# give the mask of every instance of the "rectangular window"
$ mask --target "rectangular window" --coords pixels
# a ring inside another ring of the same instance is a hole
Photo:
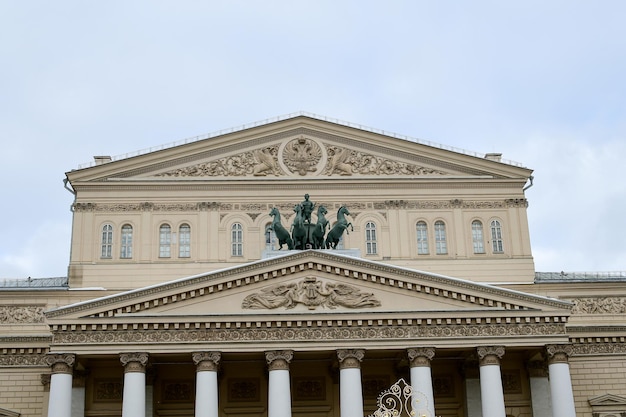
[[[112,247],[113,233],[113,229],[111,225],[105,225],[102,230],[101,243],[101,258],[112,258]]]
[[[124,259],[128,259],[132,258],[132,244],[133,238],[132,234],[133,230],[130,225],[123,225],[121,233],[121,247],[120,258]]]
[[[418,255],[429,255],[428,235],[427,224],[422,221],[418,222],[416,227],[417,239],[417,247]]]
[[[442,221],[437,221],[435,224],[435,234],[436,254],[448,254],[447,245],[445,225]]]
[[[190,246],[191,242],[190,225],[182,225],[179,229],[179,258],[190,258]]]
[[[169,225],[164,225],[160,227],[159,248],[159,257],[163,258],[167,258],[171,257],[171,229]]]

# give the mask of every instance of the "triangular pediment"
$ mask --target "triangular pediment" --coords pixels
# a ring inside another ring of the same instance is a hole
[[[284,255],[231,268],[181,279],[64,307],[47,312],[48,320],[56,321],[122,317],[207,317],[228,316],[232,317],[292,315],[302,316],[313,315],[320,317],[324,315],[376,315],[460,317],[465,313],[469,316],[509,315],[514,316],[553,314],[569,315],[569,303],[464,280],[407,269],[323,251],[290,251]]]
[[[77,181],[193,181],[229,179],[253,180],[314,178],[339,179],[366,177],[446,178],[473,177],[526,179],[531,170],[430,145],[369,130],[364,130],[305,116],[296,117],[192,142],[67,173],[73,183]]]
[[[614,406],[626,406],[626,397],[624,397],[609,393],[591,398],[588,400],[590,405],[593,407]]]

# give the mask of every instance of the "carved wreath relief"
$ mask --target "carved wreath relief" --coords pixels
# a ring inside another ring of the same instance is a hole
[[[302,304],[312,311],[318,307],[323,307],[334,309],[338,307],[355,308],[377,307],[381,304],[372,293],[365,293],[354,287],[345,284],[319,281],[314,277],[308,277],[300,281],[276,285],[264,289],[260,292],[248,295],[242,302],[242,308],[249,309],[272,309],[283,307],[290,309]]]
[[[335,175],[350,176],[355,174],[366,175],[445,175],[445,172],[376,155],[362,151],[325,143],[303,135],[281,144],[276,144],[225,157],[212,161],[164,172],[156,175],[164,177],[243,176],[253,176],[322,175],[331,176]]]

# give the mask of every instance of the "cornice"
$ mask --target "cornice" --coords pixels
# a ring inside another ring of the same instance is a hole
[[[331,254],[324,251],[297,251],[287,255],[250,263],[245,265],[196,277],[172,282],[157,286],[136,290],[86,303],[77,304],[49,311],[45,313],[49,319],[83,311],[105,309],[97,313],[97,317],[111,317],[118,314],[144,312],[164,304],[172,304],[225,291],[234,288],[242,288],[255,283],[306,271],[323,272],[353,280],[354,283],[363,282],[375,283],[412,293],[421,293],[453,300],[471,305],[509,310],[531,310],[521,305],[526,302],[564,310],[569,308],[570,304],[557,300],[541,298],[527,294],[442,276],[424,274],[413,270],[394,267],[384,264]],[[497,300],[495,297],[504,297],[512,302]],[[156,296],[149,300],[138,301],[136,300]],[[119,304],[114,308],[108,307],[114,304]],[[127,306],[118,305],[128,302]],[[414,283],[419,279],[422,283]]]

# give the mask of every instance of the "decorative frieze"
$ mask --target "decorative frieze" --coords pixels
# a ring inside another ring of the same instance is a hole
[[[293,350],[280,350],[278,351],[269,351],[265,352],[266,359],[269,371],[276,370],[288,370],[290,362],[293,358]]]
[[[72,332],[59,332],[55,334],[55,344],[106,344],[168,343],[209,342],[240,343],[274,341],[347,341],[379,339],[384,340],[410,340],[416,338],[427,338],[508,337],[524,337],[565,334],[565,326],[560,324],[496,325],[446,325],[444,321],[441,325],[393,325],[367,326],[359,325],[359,320],[350,321],[351,326],[331,324],[338,327],[326,326],[327,321],[311,321],[311,327],[308,327],[309,321],[297,322],[285,322],[285,326],[266,327],[266,322],[252,323],[256,327],[250,327],[245,323],[240,327],[235,325],[226,327],[193,330],[183,328],[163,330],[124,330]]]
[[[45,323],[45,318],[43,312],[44,311],[43,307],[37,306],[2,305],[0,308],[0,324],[15,324],[38,323]]]
[[[340,369],[355,368],[360,368],[360,364],[364,358],[365,352],[363,349],[341,349],[337,351],[337,355]]]
[[[626,297],[587,297],[585,298],[579,298],[571,299],[574,305],[571,313],[578,314],[622,314],[626,313]]]
[[[480,346],[476,348],[479,361],[479,366],[496,365],[500,365],[500,359],[504,356],[505,350],[505,346]]]
[[[626,343],[622,342],[609,342],[607,343],[575,343],[572,345],[573,349],[572,354],[574,356],[582,356],[605,355],[615,354],[622,355],[626,354]]]
[[[381,303],[372,293],[366,293],[352,286],[336,282],[321,281],[314,277],[308,277],[297,282],[276,285],[265,288],[261,291],[247,296],[242,303],[242,309],[273,309],[281,307],[289,309],[293,308],[300,304],[306,306],[310,311],[320,307],[334,309],[338,307],[353,308],[380,307]]]

